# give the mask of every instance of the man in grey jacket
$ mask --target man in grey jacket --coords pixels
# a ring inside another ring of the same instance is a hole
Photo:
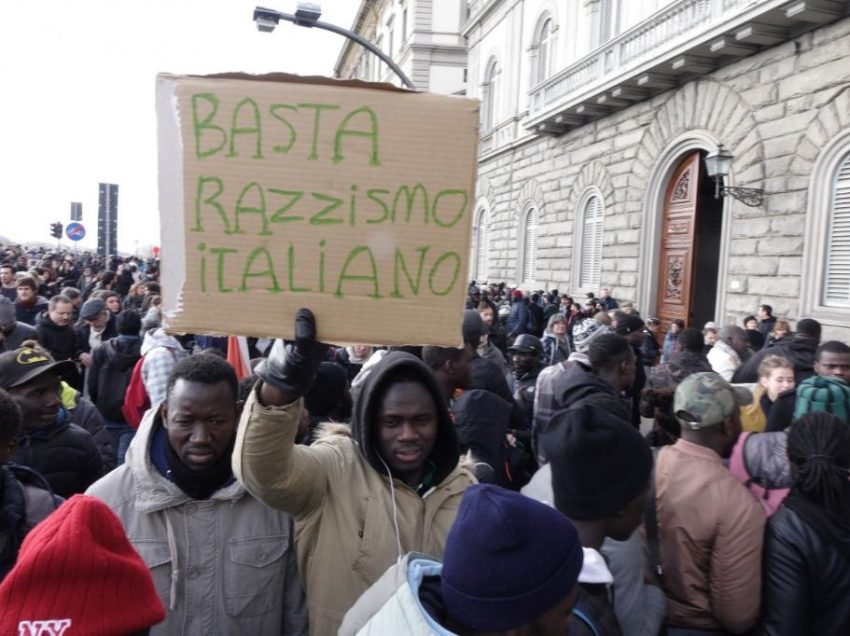
[[[293,545],[292,521],[288,514],[268,508],[252,497],[235,479],[230,467],[239,413],[236,374],[227,362],[216,356],[200,354],[179,361],[169,377],[164,403],[147,413],[127,453],[126,463],[93,485],[87,493],[103,499],[123,522],[129,539],[149,567],[159,596],[167,609],[166,620],[152,629],[151,634],[249,634],[253,635],[306,634],[307,618],[303,589],[300,584]]]

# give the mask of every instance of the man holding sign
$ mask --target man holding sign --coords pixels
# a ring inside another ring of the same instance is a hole
[[[296,520],[296,545],[301,576],[306,588],[311,634],[335,634],[347,609],[392,565],[406,553],[414,550],[441,558],[465,488],[475,482],[471,472],[459,465],[459,448],[442,391],[428,368],[416,357],[398,351],[389,354],[373,368],[355,404],[350,431],[346,427],[326,428],[311,447],[294,444],[305,394],[310,387],[326,348],[316,340],[316,322],[311,310],[299,309],[296,319],[294,343],[285,346],[277,340],[268,359],[257,368],[259,381],[248,400],[240,424],[233,456],[234,473],[247,490],[269,506],[289,512]]]

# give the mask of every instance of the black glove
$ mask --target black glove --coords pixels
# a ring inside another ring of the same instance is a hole
[[[315,317],[310,309],[302,308],[297,311],[295,322],[295,341],[275,340],[268,357],[257,366],[255,374],[266,383],[296,398],[306,394],[314,380],[319,366],[326,356],[328,345],[317,341]]]

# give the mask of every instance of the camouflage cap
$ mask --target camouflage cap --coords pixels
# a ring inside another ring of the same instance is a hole
[[[673,408],[675,416],[684,425],[695,430],[704,429],[721,423],[728,417],[734,414],[737,408],[752,403],[752,395],[747,389],[733,386],[715,372],[699,372],[686,377],[676,388]]]

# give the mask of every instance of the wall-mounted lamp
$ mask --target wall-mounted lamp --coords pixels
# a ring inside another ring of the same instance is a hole
[[[721,144],[715,151],[709,153],[705,158],[706,169],[709,177],[713,178],[716,185],[715,198],[719,199],[723,196],[730,196],[751,207],[758,207],[763,204],[764,196],[764,190],[760,189],[737,187],[730,187],[723,185],[724,179],[728,176],[734,156]]]

